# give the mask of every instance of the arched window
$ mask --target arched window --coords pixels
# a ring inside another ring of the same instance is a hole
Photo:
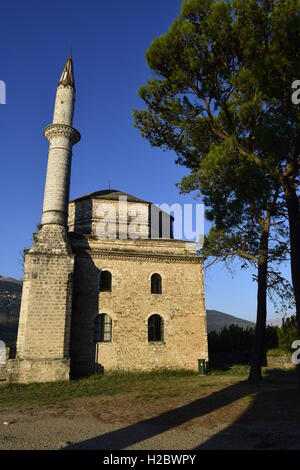
[[[110,272],[108,271],[101,271],[100,276],[100,292],[111,292],[112,288],[112,276]]]
[[[148,320],[148,340],[149,342],[154,341],[163,341],[164,339],[164,322],[163,318],[159,315],[155,314],[151,316],[150,316]]]
[[[151,276],[151,294],[162,294],[162,281],[161,276],[157,273],[156,273]]]
[[[112,320],[110,316],[106,314],[100,314],[98,315],[97,315],[94,321],[94,341],[95,343],[100,342],[111,342],[112,340]]]

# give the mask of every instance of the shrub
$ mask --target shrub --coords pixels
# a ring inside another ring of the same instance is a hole
[[[291,350],[291,346],[294,340],[299,339],[300,339],[300,336],[298,330],[295,316],[291,316],[283,320],[281,328],[278,329],[278,343],[279,349],[290,352]]]
[[[249,327],[245,329],[237,325],[233,324],[228,327],[224,327],[220,332],[212,331],[208,334],[208,346],[210,355],[213,355],[221,353],[250,353],[252,349],[254,340],[255,328]],[[276,349],[278,346],[278,340],[277,327],[267,326],[266,331],[266,350],[271,349]]]

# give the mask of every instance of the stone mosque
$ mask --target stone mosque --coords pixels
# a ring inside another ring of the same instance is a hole
[[[195,253],[194,244],[173,238],[173,217],[149,202],[117,190],[101,190],[69,201],[72,153],[73,146],[80,141],[80,134],[73,126],[75,91],[72,57],[69,55],[58,84],[52,124],[45,128],[44,135],[50,144],[41,223],[32,246],[25,254],[24,280],[15,358],[8,359],[5,366],[6,381],[23,383],[55,381],[107,371],[145,371],[157,369],[198,369],[198,359],[208,360],[206,317],[202,260]],[[130,230],[135,236],[125,236]]]

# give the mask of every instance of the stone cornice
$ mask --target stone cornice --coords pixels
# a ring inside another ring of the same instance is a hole
[[[90,244],[93,248],[93,244],[100,243],[104,245],[108,245],[106,249],[110,249],[109,245],[127,245],[133,243],[136,247],[136,243],[137,244],[142,247],[146,247],[150,244],[157,247],[162,246],[182,247],[186,246],[190,249],[196,246],[195,242],[171,238],[150,238],[152,237],[139,238],[135,240],[129,238],[127,239],[119,239],[121,238],[111,239],[107,238],[101,239],[95,235],[80,233],[69,231],[69,236],[71,240],[79,244],[84,243]]]
[[[194,256],[175,255],[165,254],[161,254],[133,252],[124,251],[122,252],[115,252],[103,250],[89,250],[79,249],[74,247],[73,250],[74,255],[99,259],[104,258],[109,259],[128,260],[145,261],[149,261],[149,262],[153,260],[161,262],[176,263],[180,262],[183,263],[201,264],[203,260]]]
[[[64,136],[70,139],[72,143],[72,145],[74,145],[80,141],[81,137],[80,133],[74,128],[70,126],[63,124],[51,124],[44,129],[44,135],[46,139],[50,142],[51,138],[54,136]]]
[[[115,240],[112,244],[112,240],[100,240],[93,236],[69,232],[69,235],[73,253],[77,256],[88,256],[94,258],[107,258],[125,260],[149,261],[154,260],[164,262],[169,262],[174,263],[178,262],[183,263],[202,264],[203,260],[192,251],[184,249],[185,242],[181,240],[168,239],[141,239],[132,244],[130,240]],[[174,251],[170,251],[170,246],[177,247]]]

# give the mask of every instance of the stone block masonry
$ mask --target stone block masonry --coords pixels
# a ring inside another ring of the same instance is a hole
[[[74,376],[87,374],[95,372],[95,364],[105,371],[114,370],[127,370],[182,369],[197,370],[199,357],[208,360],[206,317],[203,280],[202,261],[193,256],[187,254],[185,249],[186,243],[178,240],[112,241],[102,241],[86,236],[81,238],[73,238],[72,244],[76,257],[74,275],[74,294],[71,336],[71,371]],[[101,342],[96,345],[93,341],[94,319],[100,312],[110,316],[112,320],[112,342]],[[164,321],[164,341],[148,342],[148,318],[154,314],[160,315]],[[103,270],[109,270],[112,275],[112,292],[99,292],[99,273]],[[151,294],[150,281],[152,273],[160,273],[162,280],[162,294]],[[173,254],[169,251],[173,246]]]
[[[60,226],[52,225],[41,226],[33,246],[25,256],[25,264],[23,290],[17,342],[16,361],[10,360],[8,364],[8,380],[16,382],[45,381],[69,379],[70,328],[72,304],[74,258],[68,245],[66,229]]]
[[[8,382],[25,384],[34,382],[39,383],[57,381],[69,380],[70,361],[67,357],[66,359],[46,360],[30,359],[17,360],[19,359],[10,359],[7,363],[2,375],[2,380]],[[1,380],[1,366],[0,367],[0,382]]]

